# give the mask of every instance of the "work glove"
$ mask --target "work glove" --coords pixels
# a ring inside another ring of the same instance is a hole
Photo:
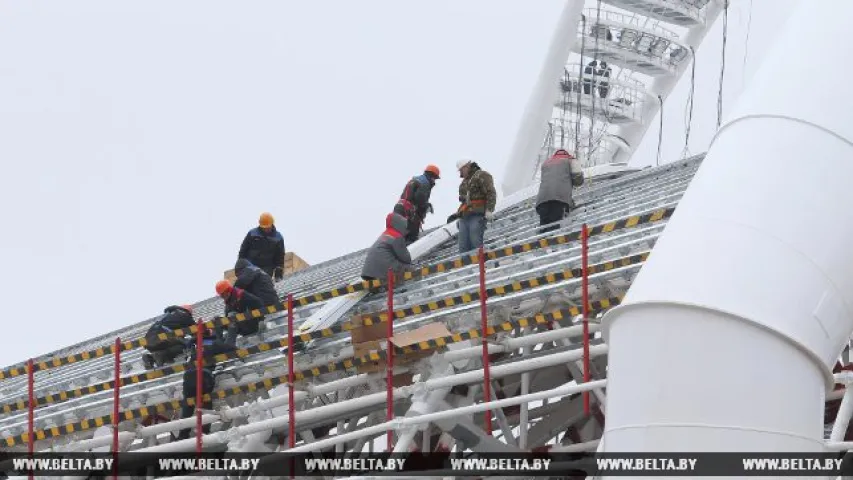
[[[486,211],[485,214],[485,219],[488,221],[492,221],[494,218],[494,213],[491,211]]]
[[[282,280],[283,276],[283,269],[280,267],[276,267],[273,272],[273,280],[278,281]]]
[[[430,214],[434,214],[433,205],[432,207],[431,203],[427,203],[427,210]]]
[[[459,218],[459,214],[458,213],[454,213],[447,218],[447,222],[445,223],[451,223],[455,221]]]

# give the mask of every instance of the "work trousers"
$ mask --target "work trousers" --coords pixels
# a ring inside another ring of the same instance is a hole
[[[569,205],[561,201],[546,201],[536,206],[536,210],[540,218],[540,226],[549,225],[546,227],[539,229],[539,233],[547,233],[547,232],[559,229],[560,224],[548,225],[561,220],[564,218],[569,209]]]
[[[483,245],[484,234],[486,227],[486,220],[484,214],[469,214],[462,217],[458,220],[458,244],[460,254],[465,253],[478,248]]]

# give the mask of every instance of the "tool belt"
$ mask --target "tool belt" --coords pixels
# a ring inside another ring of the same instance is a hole
[[[486,200],[471,200],[466,203],[464,203],[459,207],[458,211],[459,215],[464,213],[473,207],[484,207],[486,204]]]

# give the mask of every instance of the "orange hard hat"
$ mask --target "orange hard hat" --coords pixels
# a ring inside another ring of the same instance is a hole
[[[222,296],[230,292],[232,288],[231,283],[227,280],[221,280],[216,283],[215,289],[218,296]]]
[[[429,166],[428,164],[424,170],[425,172],[429,172],[434,174],[436,178],[440,178],[440,172],[439,168],[435,165],[434,164],[430,164]]]
[[[273,227],[274,222],[274,218],[269,212],[265,212],[260,215],[259,222],[259,226],[265,228]]]

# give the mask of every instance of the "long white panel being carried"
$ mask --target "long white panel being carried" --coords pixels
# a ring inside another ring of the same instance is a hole
[[[818,9],[810,2],[801,2],[721,130],[650,257],[629,290],[623,305],[604,317],[604,333],[610,347],[604,451],[822,451],[824,395],[833,382],[829,371],[853,329],[853,193],[849,179],[853,177],[853,97],[845,94],[850,79],[843,75],[791,68],[791,59],[808,59],[809,64],[835,64],[853,56],[853,44],[846,41],[853,5],[849,0],[825,0]]]

